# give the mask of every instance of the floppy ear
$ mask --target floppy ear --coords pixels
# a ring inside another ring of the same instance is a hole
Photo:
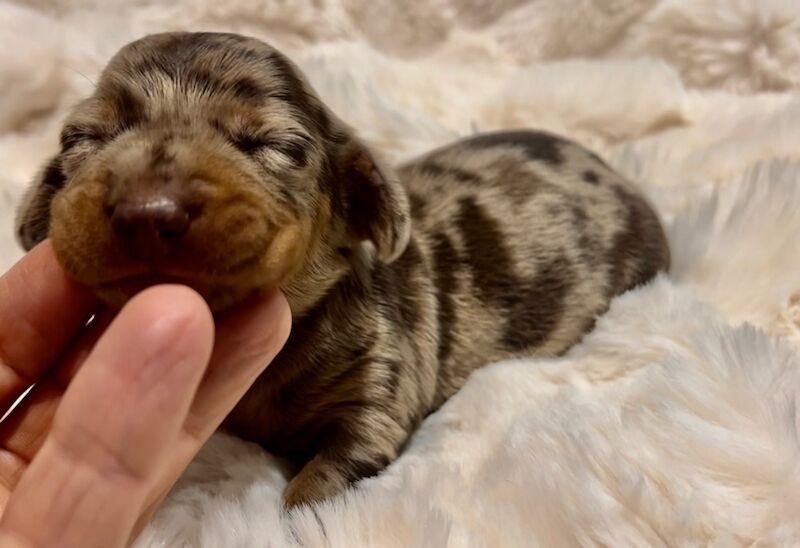
[[[19,242],[26,251],[31,249],[48,236],[50,224],[50,205],[54,196],[67,183],[61,167],[60,156],[56,156],[38,173],[17,210],[16,227],[16,233]]]
[[[374,245],[378,260],[389,264],[400,256],[408,243],[410,232],[410,210],[407,194],[392,172],[379,165],[375,158],[365,145],[356,139],[350,139],[338,152],[336,161],[342,195],[345,220],[349,239],[354,242],[370,241]]]

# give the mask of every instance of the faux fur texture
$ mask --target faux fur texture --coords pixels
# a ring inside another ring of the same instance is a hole
[[[458,395],[424,423],[404,455],[380,477],[366,480],[352,493],[316,510],[281,517],[278,505],[285,479],[281,464],[256,447],[222,435],[215,436],[190,468],[136,546],[431,546],[436,547],[577,546],[800,545],[800,432],[797,425],[800,395],[800,11],[797,0],[451,0],[183,1],[22,0],[0,5],[0,111],[0,270],[9,267],[20,254],[10,235],[13,208],[29,178],[56,145],[57,129],[66,108],[85,93],[109,56],[124,43],[144,33],[182,28],[228,30],[254,34],[282,48],[303,66],[328,104],[391,157],[401,160],[477,129],[533,126],[563,133],[596,148],[627,174],[645,185],[668,226],[675,263],[669,275],[618,299],[590,336],[561,360],[496,363],[477,372]]]

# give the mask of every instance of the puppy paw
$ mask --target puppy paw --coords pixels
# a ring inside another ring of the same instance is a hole
[[[300,471],[289,483],[285,489],[282,496],[284,508],[288,510],[305,505],[312,505],[330,499],[343,492],[348,486],[348,481],[331,463],[318,456],[305,465]]]

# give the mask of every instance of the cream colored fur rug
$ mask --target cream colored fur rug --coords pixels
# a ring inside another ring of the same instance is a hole
[[[800,356],[800,0],[238,0],[218,1],[0,0],[0,271],[20,256],[11,236],[13,208],[30,176],[56,147],[58,126],[67,107],[88,92],[102,65],[120,45],[145,33],[173,29],[233,30],[262,37],[282,48],[303,66],[325,100],[386,154],[400,160],[476,130],[531,126],[564,133],[595,148],[646,188],[667,223],[675,261],[670,275],[617,299],[590,337],[561,360],[496,363],[477,372],[460,393],[422,425],[405,454],[378,478],[366,480],[353,492],[313,511],[282,517],[277,503],[285,480],[280,463],[256,447],[221,435],[215,436],[188,471],[136,546],[272,547],[313,546],[349,547],[708,546],[800,546]]]

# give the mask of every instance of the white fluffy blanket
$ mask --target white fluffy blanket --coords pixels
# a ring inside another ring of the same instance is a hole
[[[170,29],[226,29],[257,35],[284,49],[303,66],[327,102],[383,151],[400,160],[474,130],[532,126],[560,132],[591,145],[648,190],[668,226],[675,262],[669,275],[619,298],[591,335],[563,359],[492,364],[476,373],[458,395],[423,424],[406,453],[383,474],[319,509],[282,517],[277,506],[285,479],[280,463],[256,447],[221,435],[211,440],[139,540],[138,546],[522,547],[535,546],[800,546],[800,369],[800,1],[794,0],[200,0],[161,2],[154,0],[0,0],[0,270],[20,256],[11,236],[12,209],[29,177],[56,145],[57,127],[67,107],[88,91],[105,61],[120,45],[144,33]]]

